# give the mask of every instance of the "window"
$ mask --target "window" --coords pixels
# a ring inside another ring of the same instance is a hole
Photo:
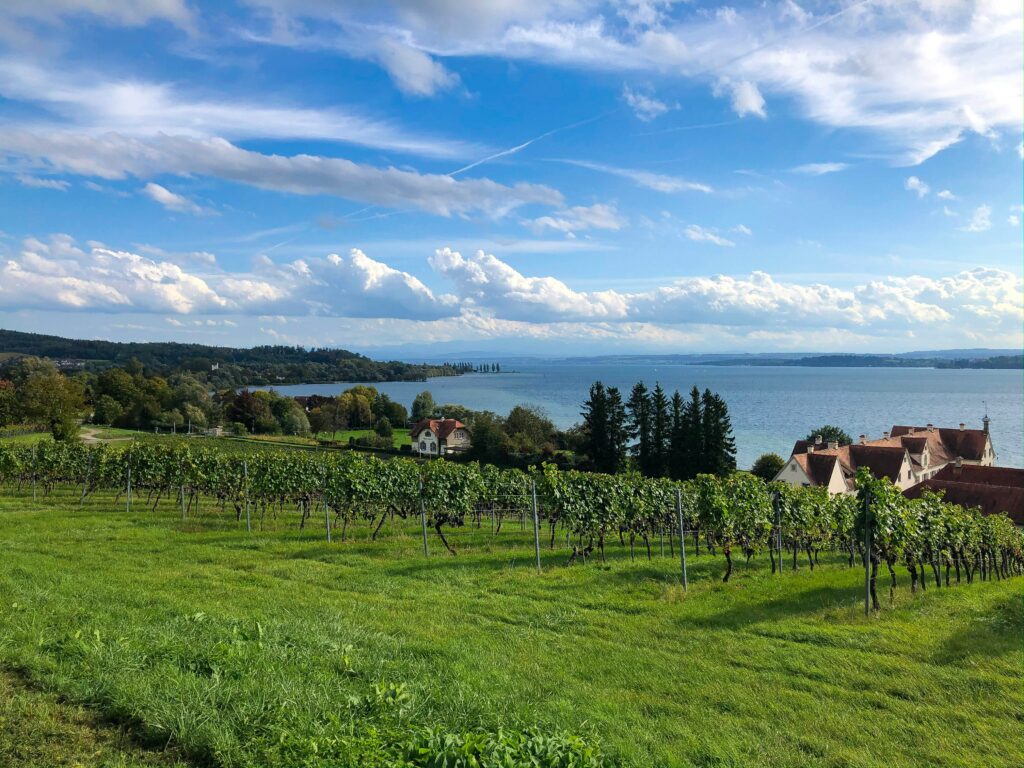
[[[431,437],[431,433],[429,430],[425,430],[423,434],[424,436],[428,438]]]
[[[420,441],[419,447],[421,451],[425,450],[426,448],[426,444],[424,441]]]
[[[795,472],[796,470],[796,466],[793,464],[791,464],[789,468],[791,472]]]

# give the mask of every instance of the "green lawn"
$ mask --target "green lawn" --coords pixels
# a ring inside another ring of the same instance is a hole
[[[691,587],[687,594],[677,585],[678,560],[667,555],[630,562],[628,551],[614,544],[607,565],[566,566],[566,549],[544,550],[542,575],[533,570],[532,534],[511,521],[494,537],[487,523],[450,534],[459,555],[448,557],[431,533],[431,558],[424,559],[418,524],[384,527],[384,540],[370,543],[368,523],[349,528],[346,542],[325,542],[322,520],[300,532],[293,512],[250,534],[206,500],[199,518],[182,524],[172,503],[153,514],[137,504],[130,516],[110,498],[88,500],[80,511],[73,488],[36,503],[7,487],[0,496],[0,665],[24,681],[129,729],[135,748],[171,744],[197,765],[298,766],[384,765],[400,743],[423,726],[449,733],[537,728],[580,735],[600,746],[611,762],[628,766],[1018,766],[1024,764],[1024,612],[1021,579],[908,594],[904,570],[894,603],[872,619],[862,615],[862,572],[837,562],[772,577],[763,558],[738,568],[731,583],[721,584],[722,558],[689,556]],[[33,733],[45,755],[52,714],[28,705],[3,721],[5,750],[20,732]],[[83,755],[81,766],[119,765]],[[0,764],[22,764],[0,750]]]
[[[360,438],[375,435],[375,432],[371,429],[362,429],[358,430],[341,430],[336,433],[326,432],[321,432],[316,435],[317,439],[332,440],[347,443],[351,437]],[[393,443],[396,448],[402,445],[411,445],[411,438],[408,429],[395,427],[393,431]]]

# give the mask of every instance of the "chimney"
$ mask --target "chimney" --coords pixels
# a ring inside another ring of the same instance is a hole
[[[890,432],[889,431],[885,431],[884,433],[883,431],[883,439],[887,440],[890,436]]]
[[[989,434],[990,420],[986,413],[983,419],[983,429],[985,434],[987,435]]]
[[[959,429],[960,431],[964,431],[965,429],[965,423],[961,422],[959,425]]]
[[[809,454],[813,454],[815,449],[815,445],[809,445],[807,448],[806,453]]]
[[[957,455],[955,462],[955,467],[959,470],[962,466],[962,457],[958,456]]]
[[[838,448],[838,441],[829,441],[828,444],[828,449],[831,450],[837,450]]]
[[[859,437],[859,443],[862,445],[866,444],[867,440],[867,436],[865,434],[861,434]]]
[[[822,437],[820,434],[816,435],[815,436],[815,445],[820,445],[822,442]]]
[[[908,435],[912,435],[911,436],[915,433],[915,427],[909,427],[908,430]]]
[[[932,423],[928,423],[927,426],[927,428],[928,432],[932,432],[934,429],[934,427]]]

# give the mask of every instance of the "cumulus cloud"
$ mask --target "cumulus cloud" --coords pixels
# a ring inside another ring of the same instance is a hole
[[[393,167],[380,168],[340,158],[301,154],[292,156],[270,155],[243,149],[221,138],[199,139],[180,136],[158,136],[146,139],[129,137],[114,133],[94,136],[68,132],[46,132],[0,129],[0,149],[66,173],[116,179],[132,176],[143,178],[164,174],[187,176],[195,173],[270,190],[308,195],[330,195],[384,207],[410,207],[442,216],[482,213],[494,217],[502,216],[522,205],[533,203],[556,206],[562,203],[561,193],[547,186],[523,183],[507,186],[484,178],[457,180],[446,174],[425,174]]]
[[[195,215],[215,215],[214,211],[199,205],[185,196],[175,193],[156,183],[148,182],[139,192],[145,196],[158,203],[166,209],[170,211],[187,213]]]
[[[560,162],[630,180],[638,186],[669,194],[687,191],[710,193],[714,190],[707,184],[692,181],[678,177],[637,169],[623,168],[595,162],[565,159]]]
[[[19,174],[16,178],[19,183],[24,186],[33,188],[48,189],[60,191],[66,191],[70,185],[68,181],[45,178],[24,174]]]
[[[629,293],[613,289],[589,292],[577,291],[554,277],[527,277],[496,257],[480,251],[468,258],[448,248],[438,250],[430,261],[435,270],[454,282],[458,294],[477,310],[508,320],[539,323],[570,322],[685,324],[752,327],[796,330],[813,321],[815,328],[877,333],[898,333],[920,327],[947,328],[960,324],[1004,334],[1012,333],[1024,318],[1024,285],[1021,278],[1003,270],[979,268],[941,279],[916,276],[879,279],[848,288],[780,282],[762,271],[743,277],[719,276],[682,278],[654,290]]]
[[[627,222],[625,218],[618,213],[616,205],[612,204],[595,204],[591,206],[576,206],[559,211],[552,215],[537,218],[527,223],[531,228],[538,232],[548,228],[565,233],[572,238],[576,232],[591,229],[618,230],[625,226]]]
[[[909,176],[904,183],[904,188],[909,191],[916,193],[919,198],[923,198],[929,193],[930,189],[929,185],[924,182],[916,176]]]
[[[651,94],[624,86],[622,96],[623,101],[631,108],[638,119],[645,122],[649,122],[671,110],[676,108],[656,98]]]
[[[823,162],[821,163],[811,163],[800,165],[790,169],[792,173],[804,175],[819,176],[842,171],[850,167],[849,164],[840,162]]]
[[[723,247],[731,247],[736,246],[734,242],[717,234],[714,230],[704,228],[696,224],[692,224],[687,226],[684,231],[685,235],[689,240],[697,242],[704,242]]]
[[[986,231],[990,229],[992,225],[991,218],[992,210],[990,206],[986,205],[981,205],[975,209],[968,224],[961,228],[962,231],[974,233]]]
[[[380,41],[376,47],[375,57],[388,72],[398,88],[407,94],[417,96],[433,96],[439,91],[451,89],[459,84],[459,77],[445,68],[442,64],[423,51],[394,40],[386,39]]]
[[[755,83],[748,80],[734,81],[728,78],[722,78],[716,85],[714,92],[716,96],[730,95],[733,111],[741,118],[750,114],[761,118],[766,118],[767,114],[765,101],[760,91]]]
[[[267,314],[374,318],[378,317],[431,320],[458,314],[458,302],[450,295],[436,295],[417,278],[370,258],[356,248],[343,257],[333,253],[325,257],[277,264],[265,258],[253,273],[228,273],[212,269],[211,253],[194,256],[199,268],[183,259],[167,259],[160,250],[148,246],[149,256],[94,245],[84,250],[68,235],[53,235],[48,241],[26,238],[18,255],[7,258],[0,268],[0,308],[152,313],[176,315],[227,314]]]
[[[957,196],[948,189],[944,189],[937,193],[936,196],[937,197],[944,200],[958,200]]]

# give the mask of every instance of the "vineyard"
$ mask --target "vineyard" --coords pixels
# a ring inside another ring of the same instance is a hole
[[[342,540],[359,520],[371,526],[374,540],[388,521],[420,519],[424,554],[429,556],[428,528],[450,554],[457,554],[449,539],[452,530],[486,524],[497,535],[506,521],[534,529],[537,568],[542,544],[549,549],[564,546],[569,564],[605,559],[607,547],[615,543],[651,558],[653,545],[681,559],[681,579],[686,586],[686,541],[692,540],[694,553],[721,554],[727,564],[722,581],[729,581],[737,556],[746,560],[767,551],[773,574],[804,561],[813,571],[823,552],[840,553],[850,568],[858,561],[870,572],[865,584],[873,609],[880,609],[875,582],[883,564],[889,576],[890,598],[897,585],[897,565],[909,572],[911,591],[955,583],[1006,578],[1024,573],[1024,536],[1004,515],[984,516],[928,493],[909,501],[887,480],[874,478],[864,467],[857,476],[858,495],[831,496],[823,487],[795,488],[782,483],[768,485],[750,474],[736,473],[724,478],[707,475],[681,482],[629,474],[612,475],[559,470],[550,464],[532,472],[442,461],[385,460],[352,453],[229,450],[183,443],[143,443],[120,447],[42,441],[35,445],[0,445],[0,482],[47,496],[56,487],[80,487],[79,504],[96,491],[114,492],[116,502],[157,510],[162,503],[180,509],[181,520],[198,519],[201,508],[231,517],[250,532],[264,528],[269,514],[275,521],[292,516],[298,529],[322,525],[328,542],[334,535]]]
[[[909,503],[888,484],[863,477],[860,498],[772,487],[743,474],[680,482],[546,470],[526,473],[445,462],[384,461],[356,454],[278,449],[226,441],[155,439],[120,445],[3,444],[0,459],[0,673],[14,699],[0,706],[0,764],[111,766],[442,766],[782,766],[1019,765],[1023,618],[1019,590],[1019,533],[999,518],[983,518],[934,498]],[[110,738],[89,737],[80,751],[43,717],[65,704],[82,707],[118,728]],[[897,571],[901,584],[866,618],[864,551],[886,584]],[[57,705],[34,706],[36,690],[57,697]]]

